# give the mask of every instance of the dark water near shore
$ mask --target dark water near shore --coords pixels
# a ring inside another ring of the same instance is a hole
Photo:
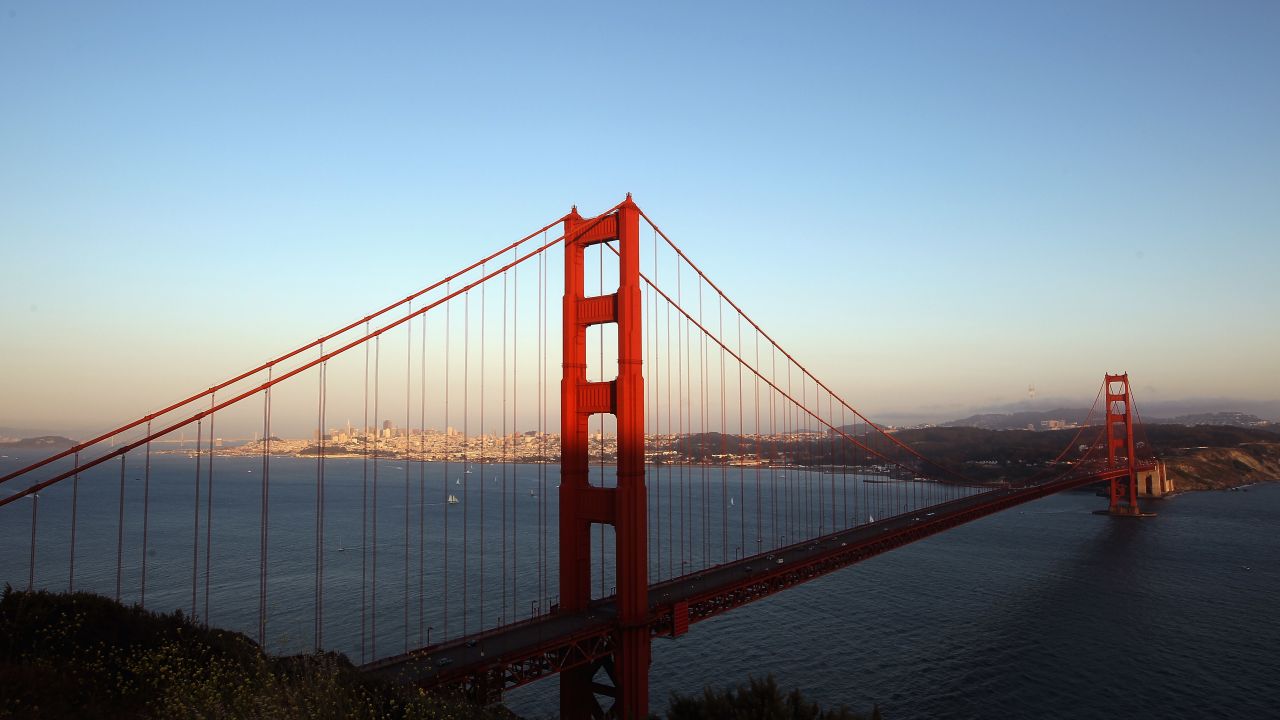
[[[671,691],[692,692],[768,673],[820,702],[866,709],[876,701],[890,718],[959,717],[1098,718],[1125,717],[1280,717],[1280,536],[1280,485],[1263,485],[1245,492],[1188,494],[1153,504],[1160,517],[1128,521],[1091,515],[1102,501],[1086,493],[1056,496],[959,528],[693,627],[684,639],[655,641],[651,698],[657,710]],[[362,572],[368,577],[373,537],[363,542],[361,460],[327,460],[325,644],[352,656],[395,653],[421,640],[427,627],[452,635],[543,610],[555,599],[555,467],[492,466],[464,475],[460,464],[410,466],[407,504],[404,463],[384,460],[380,468],[377,602],[366,582],[364,632],[361,627]],[[930,501],[938,489],[915,483],[868,483],[794,471],[715,471],[704,478],[699,470],[682,479],[671,475],[654,483],[651,506],[686,500],[686,526],[652,528],[651,574],[657,577],[733,557],[754,543],[767,547],[818,532],[832,515],[840,524]],[[314,460],[272,459],[268,647],[281,652],[304,650],[314,639]],[[261,461],[251,458],[218,458],[209,592],[211,624],[256,633]],[[192,601],[193,460],[173,455],[153,457],[148,530],[147,607],[190,610]],[[115,594],[120,472],[117,464],[84,474],[78,500],[76,587]],[[70,487],[66,483],[41,493],[36,585],[65,590],[68,579]],[[142,461],[131,456],[127,465],[121,594],[126,603],[140,600]],[[0,554],[0,582],[25,587],[29,568],[31,500],[0,508],[6,543]],[[508,694],[511,709],[534,716],[554,714],[556,681],[552,679]],[[204,614],[204,507],[195,578],[196,613]],[[485,571],[462,565],[462,546],[487,548]],[[520,538],[520,557],[502,552],[502,535]],[[727,497],[735,499],[727,524],[715,519]],[[448,569],[448,617],[440,591]],[[461,495],[464,507],[445,505],[447,494]],[[607,595],[612,568],[606,561],[602,591]],[[0,459],[3,471],[28,457]],[[481,497],[488,504],[483,525],[477,516]],[[447,537],[452,553],[446,561],[441,550]]]

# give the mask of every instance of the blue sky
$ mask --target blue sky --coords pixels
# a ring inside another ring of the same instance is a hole
[[[0,426],[66,427],[69,415],[92,427],[141,412],[309,339],[394,299],[562,214],[574,202],[588,213],[610,206],[627,191],[766,328],[847,398],[871,412],[917,412],[945,417],[1022,398],[1031,382],[1041,394],[1089,402],[1105,370],[1131,371],[1140,401],[1195,397],[1280,399],[1280,81],[1280,6],[1273,2],[680,4],[387,3],[374,8],[347,3],[49,3],[0,1]],[[848,303],[861,309],[856,318],[812,311]]]

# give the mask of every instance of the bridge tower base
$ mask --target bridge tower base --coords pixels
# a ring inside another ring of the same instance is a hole
[[[617,622],[612,655],[599,662],[566,671],[561,678],[561,717],[568,719],[598,717],[604,714],[598,696],[614,699],[607,715],[624,718],[647,718],[650,650],[647,562],[647,514],[644,463],[644,396],[639,237],[639,208],[628,198],[612,213],[584,220],[574,209],[564,221],[565,265],[565,292],[563,300],[563,371],[561,387],[561,484],[559,492],[560,580],[560,612],[583,612],[591,602],[591,530],[594,524],[612,525],[615,531]],[[589,480],[589,417],[598,413],[612,413],[617,419],[616,487],[593,486]],[[584,252],[587,247],[616,240],[619,257],[619,285],[616,294],[585,297]],[[587,382],[586,330],[590,325],[617,324],[617,379],[604,382]],[[613,687],[595,681],[602,669],[613,682]]]

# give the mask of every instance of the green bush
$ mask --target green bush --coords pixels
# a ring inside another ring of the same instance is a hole
[[[735,718],[749,718],[753,720],[863,720],[864,716],[853,712],[844,706],[824,711],[817,704],[805,700],[797,688],[784,695],[771,674],[764,679],[750,678],[747,684],[722,690],[704,689],[701,697],[672,694],[667,711],[667,720],[717,720]],[[879,720],[880,712],[877,706],[872,713],[871,720]]]
[[[0,600],[0,718],[209,718],[350,718],[398,720],[511,717],[503,708],[487,709],[428,696],[409,686],[377,680],[359,671],[342,654],[328,653],[281,657],[268,656],[243,634],[200,627],[179,613],[158,614],[88,593],[21,592],[6,588]]]

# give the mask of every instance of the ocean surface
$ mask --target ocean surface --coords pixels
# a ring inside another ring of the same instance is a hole
[[[654,641],[650,701],[659,711],[671,692],[692,693],[772,673],[784,688],[797,687],[816,702],[867,710],[877,702],[887,718],[1280,718],[1280,484],[1266,484],[1240,491],[1185,494],[1148,504],[1159,516],[1135,521],[1092,515],[1104,501],[1087,493],[1065,494],[1030,503],[884,555],[693,627],[684,638]],[[555,490],[558,467],[379,462],[377,504],[373,504],[370,466],[359,459],[329,459],[325,465],[324,644],[359,661],[513,619],[546,610],[555,599]],[[208,469],[202,464],[199,509],[195,500],[195,458],[153,454],[148,478],[143,456],[131,454],[122,470],[119,461],[82,473],[76,493],[75,587],[114,596],[118,577],[122,601],[142,601],[143,515],[147,516],[145,605],[158,610],[176,609],[257,636],[263,462],[259,458],[216,458],[212,517],[208,512]],[[764,548],[932,501],[943,491],[926,483],[879,483],[801,470],[690,469],[651,477],[651,548],[651,578],[664,577],[737,557],[754,544]],[[267,646],[280,653],[306,650],[315,642],[315,460],[274,458],[270,461]],[[36,517],[36,586],[65,590],[71,577],[71,480],[42,492]],[[30,578],[32,499],[0,508],[0,582],[24,588]],[[552,716],[557,709],[555,678],[508,693],[507,705],[524,716]],[[598,595],[612,593],[612,564],[597,557]],[[1,473],[35,456],[8,450]],[[124,532],[120,532],[121,476],[124,480]]]

